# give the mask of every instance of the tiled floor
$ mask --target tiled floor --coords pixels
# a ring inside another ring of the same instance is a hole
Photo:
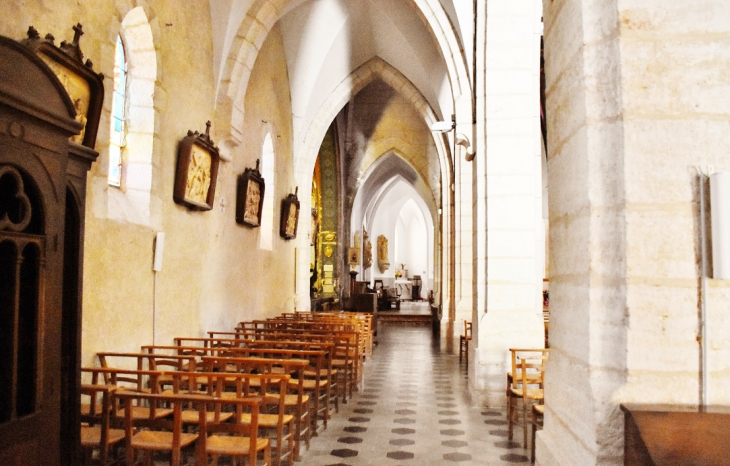
[[[312,441],[310,451],[303,452],[301,466],[377,465],[381,466],[407,464],[422,465],[492,465],[529,464],[529,450],[522,449],[522,430],[517,428],[512,443],[507,440],[507,424],[504,410],[483,408],[469,395],[464,364],[460,365],[458,356],[441,349],[442,344],[432,338],[431,327],[384,324],[380,328],[378,343],[370,360],[366,362],[364,373],[364,386],[329,422],[328,428]],[[404,313],[418,313],[417,309],[403,309]]]

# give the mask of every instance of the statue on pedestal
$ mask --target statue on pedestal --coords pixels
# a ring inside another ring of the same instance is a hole
[[[390,264],[388,261],[388,240],[384,235],[380,235],[377,241],[378,257],[378,265],[381,273],[383,273],[389,268]]]
[[[363,270],[369,269],[372,265],[372,246],[367,231],[363,227]]]

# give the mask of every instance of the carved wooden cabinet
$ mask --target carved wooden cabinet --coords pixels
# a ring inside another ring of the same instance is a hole
[[[72,464],[77,462],[75,447],[78,442],[78,424],[82,262],[86,173],[98,154],[90,148],[71,142],[68,138],[81,132],[82,124],[75,120],[74,104],[51,69],[27,47],[13,40],[0,37],[0,465]]]

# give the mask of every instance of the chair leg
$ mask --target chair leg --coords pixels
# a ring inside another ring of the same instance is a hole
[[[528,416],[527,411],[527,407],[530,403],[527,400],[523,399],[522,403],[523,407],[522,411],[523,411],[522,421],[523,429],[523,448],[527,448],[527,439],[528,441],[527,432],[527,422]]]
[[[514,423],[513,414],[514,409],[513,406],[513,401],[512,397],[508,397],[508,410],[507,414],[508,420],[508,440],[512,440],[513,436],[513,421]]]
[[[535,412],[533,409],[531,419],[532,417],[532,426],[531,431],[532,429],[531,442],[531,462],[534,463],[535,461],[535,442],[537,426],[537,421]]]

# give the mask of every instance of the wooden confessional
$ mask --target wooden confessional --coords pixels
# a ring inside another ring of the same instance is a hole
[[[65,88],[64,75],[27,42],[23,44],[0,36],[0,465],[49,465],[77,463],[81,330],[81,299],[84,217],[87,172],[98,155],[88,143],[78,144],[68,138],[89,130],[86,113],[77,119],[78,100],[74,102]]]

